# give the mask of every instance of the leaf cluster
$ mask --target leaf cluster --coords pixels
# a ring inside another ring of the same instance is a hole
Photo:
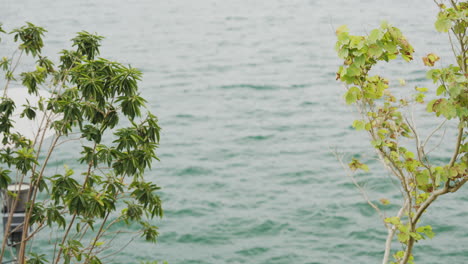
[[[140,227],[139,234],[149,241],[156,241],[157,229],[151,219],[164,216],[157,190],[161,189],[143,176],[157,157],[156,152],[160,138],[158,118],[146,109],[146,100],[139,95],[138,84],[143,75],[138,69],[99,57],[102,37],[85,31],[79,32],[72,40],[72,50],[61,50],[57,65],[42,54],[44,29],[28,23],[10,32],[14,41],[19,43],[20,54],[9,59],[0,60],[0,67],[4,72],[6,85],[0,105],[0,131],[4,147],[0,151],[0,188],[4,188],[11,182],[28,182],[32,185],[26,216],[23,241],[19,252],[20,260],[26,256],[25,244],[46,227],[62,229],[62,235],[59,239],[58,250],[51,260],[49,255],[39,255],[30,251],[28,263],[59,262],[62,257],[65,262],[102,263],[98,255],[109,248],[100,246],[114,237],[106,235],[119,223],[130,225],[137,223]],[[77,172],[67,167],[63,171],[51,176],[43,174],[50,165],[49,161],[57,146],[71,141],[77,134],[81,144],[81,149],[72,149],[79,155]],[[17,107],[21,109],[21,117],[43,124],[37,138],[28,139],[17,133],[12,133],[14,126],[12,116]],[[19,106],[7,95],[15,90],[9,89],[10,81],[20,80],[30,94],[38,97],[37,105],[26,104]],[[15,72],[23,51],[37,59],[34,71],[19,73]],[[50,148],[46,149],[41,133],[50,129],[55,133]],[[53,95],[49,98],[42,97],[39,92],[46,89]],[[49,197],[45,200],[37,199],[39,192],[43,192],[42,197]],[[3,244],[7,242],[8,232],[6,232]],[[7,33],[2,28],[0,23],[0,33]],[[33,227],[33,232],[28,232],[28,226]],[[0,261],[4,254],[2,249]]]

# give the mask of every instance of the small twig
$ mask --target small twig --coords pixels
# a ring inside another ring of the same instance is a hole
[[[430,150],[425,154],[427,154],[431,153],[433,151],[438,148],[439,148],[442,143],[442,142],[445,137],[446,131],[448,129],[444,129],[442,136],[439,142]]]
[[[359,191],[367,203],[377,212],[384,223],[384,225],[388,227],[387,223],[383,220],[385,220],[385,216],[381,211],[376,204],[371,201],[367,193],[362,187],[356,180],[354,176],[350,173],[349,174],[349,170],[344,163],[342,159],[342,157],[340,157],[336,151],[331,152],[333,153],[339,162],[342,167],[346,172],[347,176],[351,179],[352,182]]]
[[[428,135],[424,141],[424,142],[421,146],[423,147],[421,148],[425,148],[427,144],[430,139],[436,132],[442,128],[447,121],[447,119],[444,119],[443,122],[442,122]]]
[[[65,143],[73,141],[77,141],[83,138],[81,137],[77,137],[79,138],[72,138],[64,140],[56,144],[56,146],[59,146]],[[74,133],[77,134],[79,133]]]
[[[15,65],[11,71],[11,74],[13,74],[18,66],[21,58],[23,54],[24,50],[21,50],[21,51],[15,64]],[[8,78],[4,88],[3,97],[6,97],[7,94],[7,90],[9,86],[9,84],[11,80],[12,79]],[[11,62],[12,63],[13,61],[13,56]],[[10,66],[11,68],[11,65]]]
[[[134,236],[124,245],[119,249],[114,252],[100,258],[100,259],[104,259],[115,255],[117,254],[127,247],[130,243],[134,241],[137,236],[136,235]]]

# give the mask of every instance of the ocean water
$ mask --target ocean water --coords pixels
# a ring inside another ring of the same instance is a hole
[[[148,101],[148,106],[159,118],[163,129],[158,161],[147,176],[163,187],[161,193],[164,203],[165,217],[154,222],[159,226],[160,236],[156,245],[135,240],[118,255],[105,259],[110,263],[137,263],[141,260],[165,260],[172,264],[239,263],[271,264],[330,263],[380,263],[386,236],[386,232],[377,215],[365,202],[347,177],[333,153],[337,152],[347,157],[357,155],[371,166],[371,173],[356,175],[374,200],[387,197],[393,203],[384,210],[390,216],[397,210],[399,190],[375,160],[364,133],[355,132],[350,125],[357,115],[342,99],[343,86],[335,80],[335,72],[340,63],[334,52],[334,28],[346,23],[354,34],[365,34],[385,20],[400,28],[416,50],[415,61],[410,64],[398,61],[379,66],[376,71],[388,77],[398,93],[405,94],[416,85],[434,87],[426,79],[421,57],[430,52],[435,52],[442,56],[441,65],[453,63],[447,37],[434,31],[433,26],[437,10],[432,1],[310,0],[129,0],[65,1],[1,0],[0,5],[0,21],[7,28],[19,27],[27,20],[48,29],[45,53],[52,58],[61,49],[70,47],[70,40],[76,32],[84,30],[105,36],[101,50],[101,56],[130,64],[144,71],[144,78],[140,85],[142,94]],[[439,199],[422,222],[433,225],[437,237],[417,243],[415,250],[416,263],[468,263],[468,187],[456,193]],[[433,152],[435,160],[446,161],[451,149],[450,140],[456,135],[450,123],[442,145]],[[438,123],[425,119],[430,115],[416,112],[416,121],[424,133]],[[72,162],[73,153],[62,148],[61,158],[54,161],[58,166]],[[407,87],[398,87],[398,78],[407,80]],[[36,247],[46,242],[47,236],[35,240]],[[127,240],[113,242],[116,247],[124,246]]]

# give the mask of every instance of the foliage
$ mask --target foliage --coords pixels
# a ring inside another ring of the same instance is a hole
[[[423,58],[423,63],[431,68],[426,74],[437,86],[435,99],[426,102],[426,96],[430,89],[423,87],[416,87],[413,99],[398,98],[391,93],[389,80],[379,75],[371,75],[371,69],[380,61],[388,62],[399,57],[406,61],[412,60],[414,50],[400,30],[383,21],[379,29],[372,30],[367,36],[355,36],[350,34],[346,26],[339,27],[336,31],[337,37],[336,50],[340,58],[344,60],[344,65],[339,67],[336,79],[346,83],[347,90],[344,96],[347,104],[356,105],[362,119],[354,120],[353,127],[358,130],[365,130],[369,134],[371,143],[384,166],[401,183],[401,192],[404,203],[396,216],[383,218],[388,235],[383,263],[387,263],[395,233],[404,250],[394,253],[395,263],[415,263],[411,252],[416,241],[433,237],[434,233],[431,226],[420,226],[419,222],[427,208],[441,195],[455,192],[468,181],[468,147],[466,127],[468,126],[468,37],[467,33],[468,15],[468,2],[450,1],[450,8],[443,4],[438,4],[440,11],[434,26],[438,32],[448,32],[457,64],[441,68],[432,68],[440,58],[432,52]],[[453,154],[448,163],[441,165],[432,162],[426,145],[429,139],[444,123],[436,128],[425,141],[421,139],[407,107],[414,104],[426,104],[426,109],[437,117],[455,121],[458,125],[458,135],[454,140]],[[349,166],[351,170],[368,169],[365,165],[354,158]],[[371,205],[380,212],[378,207],[368,199]],[[417,147],[412,150],[414,143]]]
[[[157,117],[146,110],[145,101],[138,92],[138,84],[142,75],[138,69],[99,57],[102,37],[82,31],[72,41],[73,50],[61,50],[57,66],[41,53],[44,44],[42,38],[47,30],[27,22],[25,26],[13,30],[7,34],[0,24],[0,40],[5,40],[9,33],[19,45],[18,49],[11,57],[0,60],[0,67],[4,73],[4,88],[0,108],[0,136],[4,146],[0,151],[0,189],[13,182],[29,182],[31,187],[21,243],[18,247],[18,263],[47,263],[102,263],[101,253],[111,250],[109,245],[122,231],[116,231],[116,226],[129,225],[134,229],[139,226],[138,235],[149,241],[156,241],[157,229],[150,221],[155,217],[163,217],[160,199],[156,193],[160,187],[144,178],[144,174],[155,158],[160,135]],[[75,149],[80,156],[77,161],[82,164],[76,172],[68,167],[52,176],[45,173],[47,168],[53,166],[50,162],[52,155],[59,145],[81,142],[81,146]],[[57,238],[49,241],[57,247],[53,254],[45,255],[40,252],[26,252],[26,245],[41,231],[48,227],[62,230]],[[13,113],[15,109],[22,109],[21,118],[35,120],[42,125],[35,138],[27,138],[14,131]],[[10,87],[12,82],[19,82],[28,89],[29,94],[38,96],[38,106],[18,105],[8,97],[10,93],[15,93],[15,89]],[[36,60],[35,69],[17,74],[16,70],[24,53]],[[9,232],[5,232],[0,257],[0,263],[4,256]],[[46,130],[52,130],[54,135],[49,146],[45,141]],[[46,89],[53,95],[49,98],[41,96],[39,92]],[[119,213],[116,208],[124,208]]]

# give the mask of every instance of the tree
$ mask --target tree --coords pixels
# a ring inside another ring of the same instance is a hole
[[[355,105],[361,117],[353,122],[353,128],[367,131],[371,143],[384,167],[400,184],[403,205],[395,216],[387,217],[383,214],[378,205],[369,198],[363,189],[353,177],[354,183],[364,195],[371,206],[379,213],[388,232],[383,260],[384,264],[389,262],[392,242],[396,233],[398,241],[402,244],[402,250],[394,252],[395,263],[414,263],[413,250],[415,242],[427,238],[435,236],[431,226],[420,226],[420,220],[426,211],[440,196],[458,191],[468,180],[468,147],[466,127],[468,126],[468,37],[467,33],[468,15],[468,2],[449,1],[449,6],[436,2],[440,9],[435,24],[436,31],[448,33],[455,58],[456,64],[437,69],[433,68],[440,57],[432,53],[423,58],[424,65],[431,67],[426,76],[438,85],[434,95],[428,95],[434,99],[426,101],[426,96],[430,89],[418,86],[412,99],[398,98],[392,94],[388,79],[378,75],[371,75],[371,69],[379,62],[392,60],[400,57],[406,61],[412,60],[414,50],[399,29],[383,22],[380,28],[372,30],[367,36],[350,35],[346,26],[341,26],[336,30],[337,38],[336,49],[340,58],[344,60],[344,65],[339,67],[336,78],[346,84],[345,101],[349,104]],[[446,119],[457,122],[457,135],[453,140],[453,155],[448,158],[449,162],[445,164],[433,160],[428,149],[428,140],[446,124]],[[409,105],[426,104],[426,111],[444,119],[424,140],[417,131]],[[368,170],[368,166],[354,158],[348,165],[351,170]]]
[[[155,158],[160,135],[157,117],[145,108],[145,99],[138,94],[138,82],[143,74],[137,69],[98,57],[100,44],[103,37],[83,31],[78,33],[72,40],[73,50],[61,50],[57,66],[40,52],[44,45],[42,37],[47,30],[28,23],[7,33],[0,23],[0,39],[10,35],[20,45],[10,58],[4,57],[0,62],[0,67],[4,73],[3,94],[0,105],[0,138],[4,146],[0,151],[0,188],[5,190],[10,183],[30,183],[23,225],[19,229],[11,227],[13,211],[9,215],[1,249],[0,263],[5,255],[7,243],[11,242],[12,235],[19,232],[21,236],[16,246],[18,263],[69,263],[73,262],[102,263],[100,253],[112,250],[106,243],[121,233],[115,230],[116,225],[139,226],[138,235],[149,241],[155,241],[158,234],[157,229],[149,220],[163,215],[160,199],[156,193],[159,187],[143,177]],[[50,162],[58,146],[64,144],[75,144],[78,158],[78,172],[66,167],[54,175],[45,174],[53,166]],[[40,232],[53,227],[63,230],[49,242],[57,249],[49,254],[27,250],[26,245]],[[21,109],[21,118],[37,122],[41,126],[33,139],[25,137],[21,131],[15,131],[15,124],[12,118],[15,109]],[[37,106],[30,103],[18,106],[8,95],[19,91],[11,86],[18,81],[27,89],[29,94],[37,96]],[[35,60],[35,70],[19,73],[15,71],[25,55]],[[18,203],[19,195],[13,191],[6,191],[5,200],[11,200],[13,209]],[[45,137],[49,130],[53,136],[49,144]],[[46,88],[52,96],[46,97],[41,95]]]

